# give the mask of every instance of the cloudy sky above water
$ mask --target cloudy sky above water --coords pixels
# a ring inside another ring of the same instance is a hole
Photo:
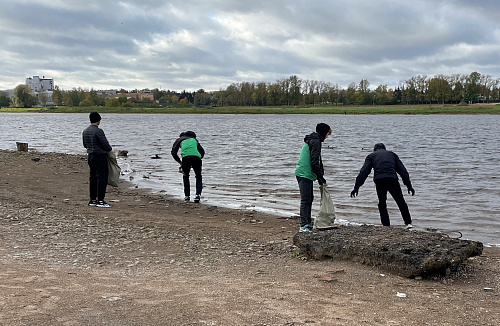
[[[0,89],[11,89],[24,82],[26,77],[38,75],[54,79],[55,84],[66,90],[76,87],[100,89],[121,88],[129,89],[158,88],[178,91],[216,90],[238,82],[271,82],[297,74],[298,78],[328,82],[344,87],[353,82],[357,84],[363,79],[369,80],[372,89],[381,84],[393,87],[417,75],[468,74],[474,71],[500,79],[500,0],[416,0],[412,1],[386,0],[122,0],[0,0]]]

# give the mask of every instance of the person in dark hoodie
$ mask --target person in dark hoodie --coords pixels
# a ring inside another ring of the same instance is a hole
[[[409,174],[397,154],[387,150],[383,143],[379,143],[374,146],[374,151],[367,156],[359,174],[356,179],[354,188],[351,193],[352,198],[357,197],[359,188],[363,185],[373,168],[374,172],[373,180],[376,186],[377,195],[379,200],[378,207],[382,224],[384,226],[390,226],[390,222],[387,207],[387,192],[389,192],[397,204],[402,215],[402,217],[407,228],[413,227],[410,213],[399,183],[397,174],[399,174],[407,188],[409,194],[414,195],[415,193],[410,180]]]
[[[319,184],[326,184],[326,180],[324,178],[324,171],[321,156],[321,147],[322,143],[332,132],[330,126],[324,123],[319,123],[316,127],[316,131],[304,137],[304,144],[301,150],[298,162],[296,165],[295,174],[299,187],[301,199],[300,206],[300,227],[299,232],[311,232],[313,225],[311,217],[312,204],[314,199],[313,192],[313,182],[317,180]]]
[[[89,184],[90,200],[88,204],[90,206],[105,207],[110,207],[110,205],[104,201],[108,179],[108,152],[112,150],[103,130],[98,127],[102,117],[96,112],[92,112],[89,114],[90,124],[82,133],[83,145],[87,150],[88,156],[88,163],[90,170]]]
[[[181,165],[183,173],[183,180],[185,201],[190,201],[190,186],[189,175],[191,168],[194,170],[196,181],[196,192],[194,202],[200,202],[202,191],[202,159],[206,153],[203,148],[196,139],[196,134],[192,131],[187,131],[181,133],[179,138],[174,143],[171,152],[173,158]],[[182,161],[178,154],[179,147],[181,150]]]

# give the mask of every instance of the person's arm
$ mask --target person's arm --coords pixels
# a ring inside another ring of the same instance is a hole
[[[204,148],[203,148],[199,142],[197,142],[197,149],[201,156],[201,158],[203,158],[205,154]]]
[[[85,131],[83,132],[82,133],[82,142],[84,147],[87,148],[89,147],[87,147],[88,145],[86,143]]]
[[[172,147],[171,154],[175,161],[176,161],[179,163],[181,163],[182,162],[178,155],[178,149],[179,151],[181,140],[182,142],[181,138],[178,138],[174,143]]]
[[[358,194],[359,189],[364,183],[371,172],[373,165],[370,156],[367,156],[363,165],[356,179],[354,188],[351,192],[351,197],[353,198],[357,196]]]
[[[407,187],[408,193],[414,196],[415,192],[414,187],[413,189],[409,174],[407,170],[400,159],[399,159],[398,155],[394,153],[395,161],[395,167],[396,171],[401,177],[403,181],[403,184]]]
[[[400,159],[399,159],[398,155],[394,153],[395,161],[395,168],[397,173],[399,174],[403,181],[403,184],[407,186],[407,187],[411,187],[412,185],[410,179],[409,174],[407,170]]]
[[[363,165],[356,179],[355,186],[356,189],[359,189],[364,183],[371,172],[373,166],[372,164],[371,157],[367,156]]]
[[[309,143],[310,151],[311,169],[316,175],[318,179],[318,180],[323,179],[323,176],[324,172],[322,168],[320,159],[321,153],[321,143],[318,139],[318,141],[314,141]]]
[[[97,129],[96,134],[96,138],[100,146],[104,151],[108,152],[112,150],[112,148],[109,143],[107,139],[103,130],[101,129]]]

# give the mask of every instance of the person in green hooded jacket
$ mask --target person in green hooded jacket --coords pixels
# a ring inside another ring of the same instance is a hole
[[[205,155],[205,151],[196,138],[196,134],[192,131],[187,131],[181,133],[179,138],[174,143],[171,152],[172,157],[181,165],[183,173],[183,183],[184,187],[185,201],[190,201],[190,188],[189,173],[192,167],[194,171],[196,180],[196,192],[194,201],[199,202],[201,198],[202,188],[202,159]],[[182,161],[177,154],[179,149],[181,149],[181,153]]]
[[[300,206],[300,227],[299,232],[311,232],[313,225],[311,215],[312,205],[314,197],[313,194],[313,182],[317,180],[320,185],[325,184],[323,164],[321,160],[321,147],[322,143],[332,132],[330,126],[324,123],[319,123],[316,127],[316,131],[304,137],[304,144],[301,150],[298,162],[296,165],[295,174],[299,187],[301,199]]]

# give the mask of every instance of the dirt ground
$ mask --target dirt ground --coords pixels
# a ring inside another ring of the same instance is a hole
[[[481,256],[469,259],[458,271],[447,276],[427,279],[409,279],[382,272],[376,268],[347,261],[323,260],[307,260],[293,246],[292,239],[298,228],[298,220],[253,212],[225,209],[208,205],[210,198],[204,198],[201,204],[187,203],[132,187],[122,180],[118,188],[108,187],[107,201],[112,204],[111,208],[88,207],[88,168],[85,156],[0,151],[0,325],[278,325],[283,326],[312,325],[500,325],[500,249],[486,248]]]

